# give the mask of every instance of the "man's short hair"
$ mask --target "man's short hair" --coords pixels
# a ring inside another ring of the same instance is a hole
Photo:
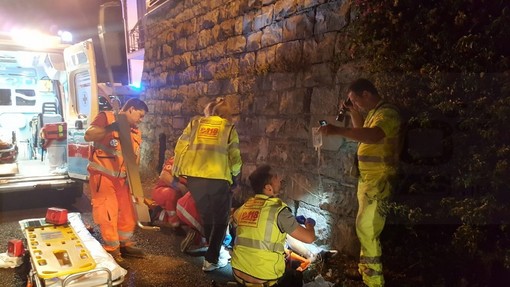
[[[250,174],[249,178],[250,184],[255,194],[263,194],[264,189],[265,185],[269,184],[270,183],[273,176],[271,172],[271,167],[268,165],[262,165],[257,168]]]
[[[351,83],[348,88],[348,91],[353,91],[356,95],[360,95],[364,92],[362,91],[367,91],[373,94],[374,95],[378,95],[378,92],[376,88],[373,83],[369,80],[364,78],[359,78]]]
[[[145,102],[137,98],[131,98],[123,105],[122,110],[123,111],[127,111],[132,107],[136,110],[144,110],[147,114],[149,111],[148,107]]]

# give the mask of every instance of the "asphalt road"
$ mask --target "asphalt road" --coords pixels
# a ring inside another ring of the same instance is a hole
[[[168,228],[162,228],[161,231],[153,231],[137,229],[135,236],[139,246],[145,250],[147,256],[143,259],[128,259],[131,267],[121,286],[143,286],[208,287],[213,286],[212,281],[216,282],[216,286],[227,286],[232,277],[230,265],[210,273],[204,273],[201,269],[204,254],[184,254],[180,252],[179,245],[185,234],[184,230],[175,230]],[[3,250],[7,251],[7,244],[10,239],[24,239],[18,221],[22,219],[44,217],[48,207],[54,206],[67,208],[71,212],[80,212],[84,222],[93,228],[92,235],[100,241],[98,228],[94,224],[91,218],[91,210],[89,198],[85,194],[72,204],[67,203],[60,194],[53,191],[39,191],[38,194],[0,196],[0,246],[4,246]],[[29,257],[25,256],[23,264],[16,268],[0,268],[0,286],[26,287],[27,277],[30,268]]]

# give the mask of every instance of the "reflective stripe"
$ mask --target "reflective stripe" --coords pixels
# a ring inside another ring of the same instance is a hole
[[[97,149],[101,150],[106,153],[113,156],[120,156],[122,155],[121,151],[116,150],[106,146],[98,142],[94,142],[94,147]]]
[[[199,144],[193,144],[189,146],[188,150],[192,150],[197,151],[201,150],[212,151],[222,154],[227,154],[228,152],[226,148],[226,147],[218,145]]]
[[[190,135],[186,134],[182,134],[180,138],[180,139],[185,141],[189,141]]]
[[[268,242],[252,239],[246,238],[236,237],[235,244],[238,244],[244,246],[261,250],[264,250],[278,252],[284,252],[284,245],[280,243],[274,243]]]
[[[380,256],[374,257],[369,257],[361,256],[360,259],[360,263],[365,264],[380,264],[381,262],[381,258]]]
[[[267,220],[266,222],[268,223],[277,222],[276,215],[279,210],[280,209],[273,206],[270,210],[268,214]],[[272,233],[274,229],[272,225],[273,224],[266,224],[266,228],[264,236],[264,241],[269,242],[273,241],[272,240]]]
[[[202,225],[181,205],[179,204],[178,203],[176,208],[194,227],[202,234],[204,234]]]
[[[118,231],[118,232],[120,239],[121,237],[121,241],[125,241],[127,240],[122,240],[123,239],[129,239],[133,236],[133,232],[127,231],[119,231],[121,230]]]
[[[88,164],[88,168],[99,171],[107,175],[109,175],[113,177],[123,178],[127,177],[126,172],[121,172],[108,169],[94,162],[89,162]]]
[[[377,162],[392,163],[396,161],[391,157],[370,156],[366,155],[358,155],[358,161],[361,162]]]
[[[367,275],[368,276],[372,277],[377,276],[382,276],[383,274],[383,272],[381,271],[377,271],[373,269],[368,268],[364,270],[363,269],[363,273]]]
[[[108,247],[112,247],[112,251],[113,250],[120,246],[120,242],[118,241],[104,241],[104,244]]]

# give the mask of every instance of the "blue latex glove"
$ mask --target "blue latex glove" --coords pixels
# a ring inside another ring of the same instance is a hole
[[[295,217],[297,222],[300,224],[305,224],[306,220],[306,218],[302,215],[297,216]]]
[[[314,219],[310,218],[306,218],[305,224],[310,224],[314,226],[315,226],[316,223]]]

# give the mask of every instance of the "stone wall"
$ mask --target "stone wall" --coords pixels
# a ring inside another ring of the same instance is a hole
[[[320,0],[186,0],[168,2],[148,16],[143,85],[145,89],[144,99],[151,109],[143,125],[144,141],[142,148],[142,171],[148,176],[157,176],[161,135],[167,136],[166,148],[171,153],[177,139],[191,117],[202,113],[205,103],[218,96],[226,97],[238,115],[235,120],[241,143],[242,156],[244,163],[242,174],[245,180],[257,164],[268,163],[286,178],[286,187],[282,197],[296,213],[316,218],[319,244],[329,245],[354,255],[359,251],[354,229],[354,220],[356,213],[355,179],[348,176],[356,143],[338,138],[325,139],[320,155],[313,147],[311,128],[318,125],[318,119],[334,122],[340,95],[344,95],[347,84],[359,75],[361,69],[354,63],[341,64],[338,57],[348,49],[348,42],[342,32],[348,24],[351,12],[349,0],[332,1]]]

